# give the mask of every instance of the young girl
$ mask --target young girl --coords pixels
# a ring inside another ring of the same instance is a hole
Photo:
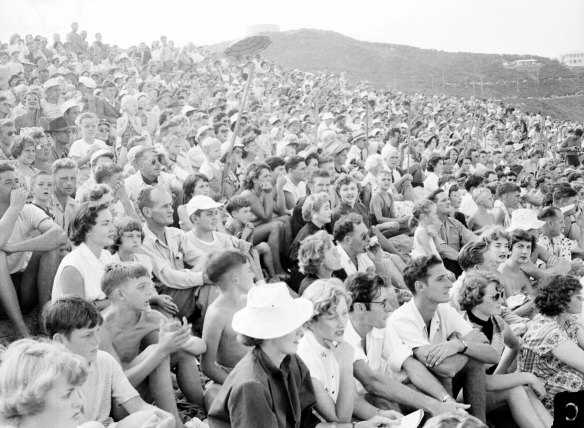
[[[138,100],[133,96],[127,95],[122,99],[121,104],[122,116],[117,119],[117,127],[116,125],[117,138],[116,147],[118,151],[124,146],[126,145],[131,137],[142,135],[143,131],[141,119],[137,115],[139,106],[138,105]]]
[[[397,218],[395,213],[394,200],[390,192],[392,184],[392,179],[391,170],[383,169],[376,178],[376,181],[370,203],[370,208],[372,224],[377,224],[378,229],[383,232],[385,236],[393,236],[408,229],[408,223],[411,217],[405,216]]]
[[[144,235],[141,223],[130,217],[125,217],[116,223],[116,232],[112,249],[115,253],[112,257],[112,261],[127,262],[137,262],[144,265],[152,276],[152,264],[150,258],[143,254],[137,252],[141,246],[144,239]],[[159,295],[154,291],[155,295],[149,299],[149,304],[159,306],[163,311],[173,315],[178,312],[178,308],[169,295]]]
[[[410,227],[415,229],[411,257],[415,258],[423,256],[435,256],[442,260],[437,249],[439,245],[438,235],[434,228],[439,222],[436,211],[436,205],[432,202],[428,200],[422,200],[414,205],[413,216],[410,222]]]
[[[101,148],[108,149],[105,142],[96,138],[97,127],[98,123],[98,117],[94,113],[86,112],[79,115],[75,121],[80,131],[81,139],[77,140],[73,142],[69,151],[69,157],[76,161],[79,169],[77,184],[78,188],[89,178],[90,172],[90,162],[92,154]]]

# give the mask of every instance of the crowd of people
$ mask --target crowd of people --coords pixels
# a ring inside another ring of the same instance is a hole
[[[584,325],[582,320],[584,235],[584,168],[580,163],[583,126],[491,100],[405,94],[377,89],[365,81],[351,82],[342,74],[286,69],[260,56],[232,58],[190,44],[180,48],[166,38],[126,49],[105,43],[99,33],[92,44],[74,22],[65,38],[14,34],[0,49],[0,303],[20,339],[8,345],[0,364],[0,425],[17,427],[47,426],[47,419],[55,418],[54,427],[284,427],[399,426],[404,415],[422,408],[428,427],[463,425],[481,427],[511,418],[519,428],[552,427],[556,392],[584,390]],[[187,421],[177,405],[178,398],[194,407],[197,417]]]

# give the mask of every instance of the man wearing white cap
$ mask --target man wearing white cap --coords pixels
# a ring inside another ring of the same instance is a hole
[[[65,118],[69,126],[74,127],[75,125],[75,121],[77,117],[81,112],[83,105],[78,101],[74,99],[70,99],[62,103],[60,106],[61,115]]]
[[[247,428],[302,427],[314,427],[317,423],[311,411],[316,402],[309,370],[296,353],[299,341],[304,334],[304,324],[313,316],[313,305],[310,300],[301,298],[292,299],[285,283],[256,286],[251,289],[248,295],[246,307],[234,314],[232,322],[233,330],[241,335],[240,339],[244,345],[253,346],[252,350],[239,362],[228,376],[212,404],[208,414],[208,421],[211,428],[243,427]]]
[[[62,100],[60,100],[61,94],[61,87],[65,85],[64,79],[60,78],[52,78],[43,83],[43,88],[45,91],[46,98],[41,101],[44,116],[50,120],[54,119],[62,115],[60,107]]]

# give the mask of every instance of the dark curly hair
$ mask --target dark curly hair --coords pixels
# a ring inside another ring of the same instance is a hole
[[[415,283],[426,278],[428,274],[428,271],[432,266],[442,264],[442,261],[435,256],[422,256],[410,260],[404,270],[404,281],[407,286],[415,296],[416,292]]]
[[[536,296],[534,302],[541,314],[548,316],[557,316],[565,311],[573,295],[581,292],[582,286],[577,277],[570,275],[556,275],[548,277],[542,278],[538,283]]]
[[[245,177],[243,183],[243,188],[250,190],[254,188],[254,182],[260,175],[263,170],[266,169],[270,172],[272,171],[270,167],[265,163],[253,163],[249,165],[249,166],[246,172]]]
[[[74,245],[77,246],[83,243],[89,230],[96,224],[96,220],[100,212],[104,210],[109,210],[109,207],[105,204],[96,205],[92,202],[85,202],[78,205],[74,213],[74,217],[69,227],[69,238]]]
[[[346,290],[351,293],[353,300],[350,306],[350,312],[354,311],[354,303],[364,303],[369,310],[369,304],[380,295],[382,288],[390,286],[382,276],[376,274],[365,272],[358,272],[348,277],[344,283]]]

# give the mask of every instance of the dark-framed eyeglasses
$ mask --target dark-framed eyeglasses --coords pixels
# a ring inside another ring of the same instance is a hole
[[[379,304],[382,305],[384,310],[387,311],[391,310],[392,308],[391,301],[387,298],[380,302],[362,302],[356,301],[352,303],[363,303],[369,305],[375,304]]]

